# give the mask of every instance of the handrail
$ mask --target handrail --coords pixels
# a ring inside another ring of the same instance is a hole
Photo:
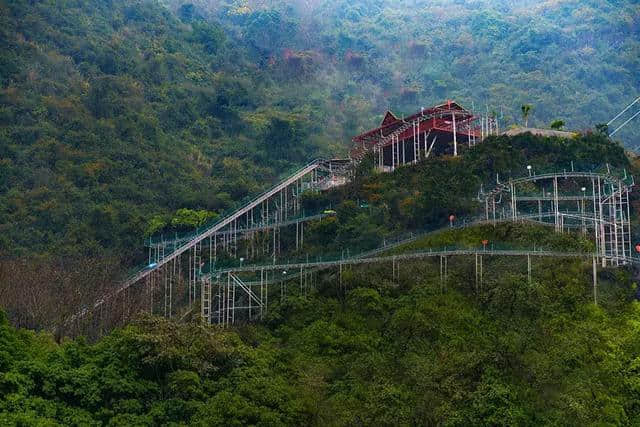
[[[317,261],[283,264],[270,264],[247,266],[218,270],[217,274],[235,273],[244,272],[253,272],[261,270],[279,270],[334,266],[338,265],[357,264],[363,264],[381,262],[392,260],[420,258],[427,257],[459,255],[472,255],[476,254],[494,256],[524,256],[526,255],[544,257],[585,258],[590,257],[601,257],[601,255],[590,252],[568,252],[541,250],[529,250],[525,249],[517,250],[500,250],[492,249],[486,250],[479,248],[475,249],[464,249],[429,251],[419,251],[398,255],[392,255],[379,257],[355,258],[321,261]]]
[[[491,191],[481,193],[485,198],[496,195],[503,192],[510,192],[510,185],[549,179],[554,178],[600,178],[607,182],[616,184],[620,182],[623,184],[623,188],[627,189],[633,186],[633,182],[626,182],[633,179],[631,176],[620,177],[615,175],[609,171],[603,173],[584,171],[558,171],[554,172],[548,172],[541,174],[534,174],[530,176],[525,176],[501,182],[497,182]]]
[[[270,222],[258,222],[248,228],[239,228],[235,231],[239,233],[249,232],[270,229],[276,227],[282,227],[300,222],[306,222],[324,218],[330,214],[323,213],[321,209],[319,213],[308,215],[301,215],[294,217],[289,217],[287,220],[279,221],[274,220]],[[146,246],[154,248],[158,246],[164,247],[169,246],[173,246],[173,244],[178,242],[182,243],[190,240],[194,237],[183,236],[176,239],[171,239],[165,240],[156,244]],[[232,232],[224,231],[214,233],[217,235],[227,234]]]
[[[283,179],[282,179],[275,185],[254,198],[249,202],[237,209],[231,214],[220,219],[203,231],[185,243],[179,246],[173,251],[151,267],[148,266],[141,269],[129,278],[123,282],[123,284],[110,293],[107,297],[103,298],[94,304],[94,308],[103,303],[105,299],[118,294],[181,254],[202,240],[208,237],[216,231],[229,223],[248,209],[251,209],[265,198],[275,193],[284,185],[299,175],[303,175],[318,167],[324,159],[317,158]],[[72,318],[78,317],[75,314]]]

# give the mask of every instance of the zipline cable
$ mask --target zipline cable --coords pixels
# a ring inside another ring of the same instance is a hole
[[[640,97],[638,97],[630,104],[623,110],[606,124],[609,126],[616,120],[632,107],[634,105],[638,102],[640,101]]]

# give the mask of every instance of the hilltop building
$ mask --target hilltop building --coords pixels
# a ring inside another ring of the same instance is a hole
[[[356,136],[352,139],[354,146],[351,152],[351,157],[356,160],[360,160],[367,152],[373,151],[376,155],[378,169],[382,171],[391,171],[401,165],[413,163],[434,155],[448,155],[457,156],[465,147],[469,148],[482,140],[486,135],[498,133],[497,121],[493,118],[476,116],[456,102],[450,100],[445,103],[429,108],[423,108],[418,112],[408,117],[398,118],[391,111],[387,111],[379,127]]]

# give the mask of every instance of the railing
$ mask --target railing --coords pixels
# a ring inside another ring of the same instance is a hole
[[[305,262],[290,262],[279,264],[270,264],[246,266],[221,270],[217,271],[217,274],[221,274],[247,272],[282,270],[286,272],[287,269],[294,271],[301,268],[319,268],[340,265],[366,264],[396,260],[416,259],[427,257],[473,255],[477,254],[491,256],[527,256],[571,258],[585,258],[598,257],[599,255],[592,252],[568,252],[548,250],[541,248],[535,250],[529,249],[507,249],[493,248],[489,249],[475,248],[458,249],[445,247],[440,249],[411,252],[397,255],[390,255],[378,257],[370,257],[343,259],[338,259],[320,260]]]
[[[311,214],[303,213],[297,216],[291,216],[284,220],[278,220],[274,217],[270,218],[272,221],[256,221],[247,228],[245,227],[240,227],[234,232],[241,233],[270,229],[276,227],[281,227],[293,224],[297,222],[306,222],[324,218],[325,217],[330,215],[323,212],[330,208],[327,207]],[[163,239],[156,241],[151,241],[145,244],[148,247],[166,247],[181,244],[194,238],[198,233],[193,232],[188,236],[178,237],[171,239]],[[214,234],[221,235],[231,233],[231,231],[219,231]]]
[[[119,292],[134,283],[143,278],[169,261],[182,253],[237,217],[243,214],[250,206],[258,204],[270,195],[275,192],[287,182],[293,179],[297,176],[305,174],[319,166],[323,159],[317,159],[298,169],[293,173],[282,179],[276,185],[254,197],[248,202],[243,204],[232,213],[219,219],[210,225],[206,226],[204,230],[197,230],[193,235],[191,239],[180,245],[176,245],[169,253],[165,253],[164,257],[152,266],[148,265],[139,269],[138,272],[127,279],[117,292]]]
[[[496,195],[502,192],[509,192],[509,185],[555,178],[600,178],[610,182],[622,182],[624,186],[629,187],[635,184],[633,176],[627,174],[626,168],[615,168],[608,165],[595,165],[587,163],[577,162],[572,162],[569,167],[559,171],[558,168],[544,167],[538,167],[531,165],[530,175],[522,176],[514,178],[496,176],[496,181],[485,187],[492,190],[481,192],[481,195],[487,196]]]

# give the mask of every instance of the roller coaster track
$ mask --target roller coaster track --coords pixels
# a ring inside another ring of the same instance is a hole
[[[205,239],[211,236],[248,212],[257,207],[263,202],[318,168],[322,167],[323,159],[317,159],[309,163],[281,181],[273,187],[255,198],[229,215],[221,219],[196,236],[176,247],[174,251],[161,259],[151,267],[144,268],[125,281],[117,291],[121,291],[150,275],[154,271],[176,258],[196,245]]]
[[[247,228],[240,228],[236,231],[243,233],[261,231],[272,229],[275,227],[283,227],[302,222],[308,222],[322,219],[332,215],[328,213],[316,213],[318,214],[306,215],[302,215],[284,220],[274,220],[254,225]],[[181,245],[192,240],[192,237],[183,237],[185,238],[170,239],[151,245],[154,247],[160,246],[171,247]],[[232,233],[231,231],[217,231],[215,234],[219,236]]]
[[[392,255],[332,260],[244,266],[219,270],[216,277],[217,307],[211,304],[213,299],[202,300],[202,317],[208,324],[217,319],[217,323],[226,326],[236,323],[236,312],[248,314],[248,320],[252,321],[252,312],[256,318],[262,319],[268,308],[268,295],[269,285],[280,283],[280,297],[282,303],[286,290],[285,282],[300,277],[300,290],[303,294],[307,286],[307,273],[317,270],[338,267],[340,272],[338,276],[341,284],[343,267],[349,266],[391,263],[394,281],[401,262],[431,259],[440,259],[440,279],[443,286],[447,279],[447,259],[451,257],[468,257],[475,258],[476,278],[476,286],[482,286],[483,257],[519,257],[526,258],[528,280],[531,281],[531,258],[575,259],[592,260],[593,274],[594,301],[597,305],[597,264],[598,254],[590,252],[576,252],[522,249],[517,250],[476,249],[463,249],[419,251]],[[260,281],[245,282],[237,274],[259,272]],[[203,289],[210,293],[214,284],[211,276],[210,279],[203,281]],[[242,304],[242,299],[236,300],[236,288],[240,289],[245,299],[249,298],[248,303]],[[629,259],[628,263],[639,263],[640,259]],[[287,275],[286,271],[300,271],[295,275]],[[269,275],[271,271],[271,280],[265,280]],[[257,286],[259,290],[259,295],[254,290]],[[283,272],[278,276],[278,272]]]
[[[68,324],[81,318],[91,311],[97,309],[106,302],[129,288],[135,284],[147,278],[167,264],[193,248],[205,239],[215,235],[228,226],[272,197],[308,175],[317,171],[335,172],[331,166],[333,162],[345,163],[339,160],[335,161],[319,158],[308,163],[280,181],[270,189],[255,197],[228,215],[222,218],[194,236],[184,239],[179,239],[170,244],[172,251],[168,254],[164,255],[155,262],[139,270],[110,292],[106,294],[68,318],[64,323]],[[268,227],[278,227],[295,222],[296,220],[285,219],[272,222]],[[322,218],[325,214],[319,214],[305,219]],[[265,229],[264,225],[253,228],[257,229]],[[316,184],[323,185],[323,181],[316,181]]]
[[[384,253],[426,237],[454,230],[483,225],[494,225],[513,222],[513,218],[500,218],[496,220],[487,220],[483,218],[459,221],[457,225],[451,226],[447,226],[423,232],[411,232],[402,234],[390,239],[386,239],[384,244],[374,249],[356,254],[352,256],[336,260],[324,261],[320,260],[303,262],[289,262],[281,264],[269,264],[270,267],[277,266],[266,270],[275,270],[282,269],[282,266],[309,266],[303,268],[309,268],[319,270],[342,263],[347,264],[367,263],[360,261],[364,259],[375,259],[374,255]],[[214,271],[203,276],[204,280],[211,280],[212,276],[228,272],[251,271],[259,271],[263,266],[267,265],[248,264],[245,271],[231,267]],[[518,222],[527,222],[551,227],[551,224],[534,220],[534,215],[520,217]],[[294,273],[287,277],[290,279],[297,278],[299,273]],[[279,281],[282,279],[274,279],[273,281]],[[389,257],[377,257],[377,259],[384,258]],[[266,281],[263,283],[271,283],[271,281]],[[253,282],[246,282],[252,284],[256,284]]]
[[[631,188],[634,184],[633,177],[626,177],[622,178],[614,175],[608,172],[606,173],[571,171],[563,171],[565,172],[547,173],[512,179],[505,182],[498,182],[494,189],[491,192],[482,194],[485,197],[489,197],[497,195],[504,192],[510,192],[511,185],[522,184],[522,183],[553,179],[554,178],[571,178],[600,179],[607,183],[617,184],[622,183],[624,188]]]
[[[392,261],[419,259],[434,257],[447,256],[481,255],[490,256],[505,256],[518,257],[527,256],[544,257],[567,258],[592,258],[598,254],[587,252],[567,252],[539,250],[494,250],[472,249],[458,249],[456,250],[422,251],[393,255],[374,257],[357,257],[345,259],[324,261],[316,261],[281,264],[273,264],[255,265],[224,269],[216,272],[220,274],[263,271],[306,269],[313,268],[327,268],[342,265],[352,265],[382,263]]]
[[[515,199],[515,184],[562,178],[579,178],[597,181],[610,185],[612,194],[627,194],[634,184],[633,177],[616,177],[610,173],[566,172],[544,174],[512,179],[505,183],[498,182],[496,188],[489,192],[478,194],[484,197],[486,212],[482,219],[474,218],[469,221],[458,220],[455,227],[448,226],[425,232],[404,234],[396,237],[374,249],[338,259],[276,262],[275,254],[271,263],[242,265],[243,258],[239,258],[240,265],[202,271],[200,262],[190,261],[189,292],[189,309],[193,310],[192,303],[196,297],[196,281],[208,286],[207,295],[210,302],[212,283],[222,275],[263,271],[289,271],[294,274],[286,276],[286,281],[298,277],[297,270],[302,274],[310,271],[345,265],[375,264],[396,260],[406,260],[465,255],[548,257],[567,258],[587,258],[594,257],[602,260],[604,267],[605,261],[615,261],[615,265],[638,264],[640,260],[632,257],[630,251],[618,253],[610,250],[593,253],[520,249],[516,250],[476,249],[433,250],[396,254],[384,254],[391,250],[431,234],[441,233],[453,229],[488,224],[493,225],[506,222],[534,222],[558,228],[558,216],[582,221],[581,227],[585,230],[585,221],[601,228],[607,226],[613,229],[620,223],[629,232],[629,226],[621,221],[628,221],[628,217],[616,204],[612,205],[622,217],[609,218],[601,212],[597,215],[585,212],[584,207],[578,212],[560,212],[557,204],[558,200],[572,201],[591,200],[596,204],[595,189],[591,197],[586,196],[584,187],[582,195],[559,195],[556,183],[554,212],[519,212],[516,208],[508,215],[496,218],[495,205],[496,197],[506,194]],[[243,232],[264,230],[306,220],[323,218],[326,214],[291,217],[276,215],[272,218],[269,214],[269,200],[275,195],[279,195],[281,203],[274,203],[280,209],[287,209],[286,196],[292,184],[300,191],[303,187],[301,178],[313,173],[312,183],[318,183],[316,170],[327,166],[324,160],[314,160],[227,216],[189,238],[162,243],[172,250],[166,257],[163,251],[157,262],[141,270],[113,290],[68,319],[72,321],[95,309],[133,285],[149,277],[153,288],[153,273],[165,265],[164,274],[173,274],[166,264],[192,249],[195,258],[198,244],[208,238],[233,232],[225,228],[248,213],[245,228],[237,228],[237,222],[233,230]],[[252,210],[266,201],[267,215],[254,224]],[[553,199],[543,191],[542,195],[523,194],[519,200],[527,202]],[[275,276],[264,281],[261,274],[260,286],[284,280]],[[493,218],[489,217],[489,200],[493,200]],[[555,218],[555,225],[542,221],[543,218]],[[256,282],[245,282],[250,286],[247,293],[251,298],[251,288]],[[285,203],[283,208],[282,199],[284,192]],[[618,196],[617,203],[622,203],[622,199]],[[631,240],[627,238],[624,243],[629,244]],[[165,278],[165,301],[167,282]],[[510,206],[517,208],[517,202]],[[300,195],[298,190],[294,196]],[[564,226],[564,220],[559,225]]]
[[[607,164],[606,171],[599,172],[575,171],[572,164],[572,170],[553,173],[533,174],[529,165],[529,176],[512,179],[502,182],[498,178],[494,188],[487,192],[480,190],[479,200],[485,203],[485,214],[487,219],[498,216],[496,206],[502,204],[502,215],[507,214],[516,220],[524,215],[532,220],[552,219],[556,230],[561,232],[564,228],[581,227],[584,231],[588,228],[594,229],[596,249],[603,261],[610,260],[617,265],[627,263],[627,258],[632,256],[633,239],[630,220],[631,214],[629,193],[635,184],[633,176],[628,175],[624,169],[624,175],[616,176]],[[569,184],[574,187],[581,183],[582,197],[572,194],[559,194],[559,187],[564,180],[572,178]],[[559,208],[562,201],[566,208],[566,202],[577,202],[577,210],[564,211]],[[551,202],[552,206],[551,212],[542,209],[544,202]],[[546,192],[544,188],[545,182],[552,187],[552,191]],[[533,185],[543,188],[541,194],[532,188]],[[531,212],[536,206],[531,202],[537,202],[537,213]],[[519,204],[525,208],[525,213],[519,209]]]

